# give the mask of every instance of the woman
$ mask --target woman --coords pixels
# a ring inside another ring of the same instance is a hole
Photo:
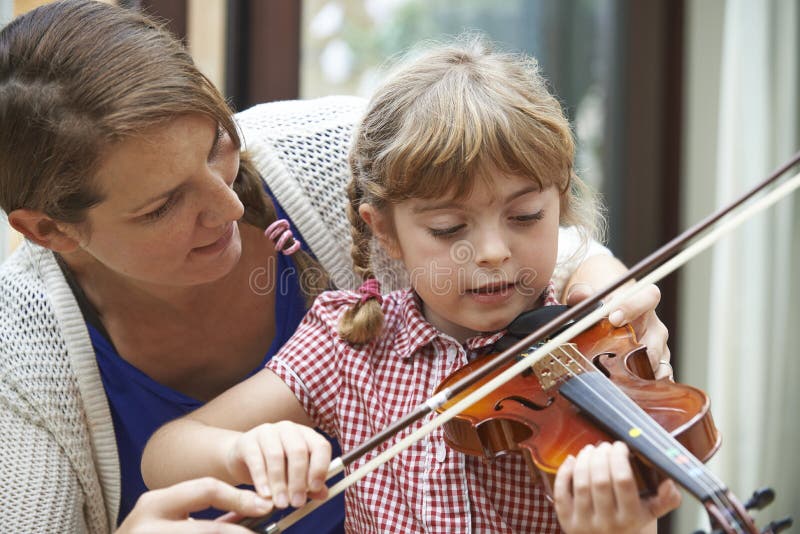
[[[186,51],[156,24],[135,12],[87,0],[72,0],[46,5],[11,22],[0,35],[0,207],[27,242],[0,268],[0,441],[4,462],[3,476],[16,483],[17,492],[3,491],[3,530],[91,532],[132,529],[153,520],[177,520],[207,503],[231,507],[227,488],[205,480],[176,487],[136,503],[144,488],[139,471],[140,451],[150,434],[164,422],[192,410],[262,367],[296,328],[310,298],[327,285],[326,269],[340,286],[353,279],[346,264],[348,241],[344,211],[345,156],[351,126],[358,117],[361,101],[349,98],[254,109],[239,116],[257,167],[240,150],[244,145],[222,96],[196,69]],[[637,331],[659,347],[654,361],[668,357],[665,332],[652,311],[659,298],[655,290],[631,302],[620,321],[637,317]],[[343,508],[340,502],[298,524],[296,532],[332,532],[341,526]],[[607,255],[587,259],[579,270],[590,285],[613,277],[621,267]],[[294,239],[272,243],[262,231],[281,217],[290,221]],[[306,254],[281,255],[294,240],[311,245]],[[251,508],[232,507],[243,513],[258,513]],[[565,262],[563,280],[574,263]]]

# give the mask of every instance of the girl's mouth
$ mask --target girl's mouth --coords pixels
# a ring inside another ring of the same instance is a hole
[[[496,283],[494,284],[488,284],[478,288],[468,289],[467,293],[475,295],[502,295],[507,293],[514,289],[516,285],[515,283]]]

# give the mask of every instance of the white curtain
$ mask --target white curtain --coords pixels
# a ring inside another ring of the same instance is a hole
[[[676,355],[681,373],[678,380],[704,388],[711,398],[713,416],[723,435],[722,448],[708,465],[744,501],[757,487],[770,486],[778,492],[776,502],[755,516],[761,527],[776,518],[794,514],[800,522],[800,459],[795,453],[800,441],[800,281],[794,278],[800,274],[800,212],[796,197],[785,199],[770,212],[746,223],[735,235],[718,243],[710,254],[682,273],[681,343]],[[800,148],[798,129],[800,90],[798,85],[799,15],[797,0],[693,0],[688,3],[687,92],[684,199],[686,225],[742,194]],[[682,533],[707,526],[695,506],[683,506],[674,531]]]

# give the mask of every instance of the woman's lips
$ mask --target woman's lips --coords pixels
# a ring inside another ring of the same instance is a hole
[[[211,254],[223,250],[229,243],[233,235],[234,227],[234,223],[231,221],[222,236],[212,243],[204,246],[192,249],[193,252],[200,254]]]

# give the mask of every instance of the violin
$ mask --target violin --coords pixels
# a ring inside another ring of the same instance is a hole
[[[445,442],[455,450],[491,460],[506,454],[523,454],[533,477],[540,480],[551,499],[555,472],[568,455],[576,455],[585,445],[614,440],[623,440],[635,454],[632,467],[642,495],[654,494],[658,485],[666,476],[677,482],[704,504],[709,513],[713,527],[727,533],[758,531],[744,507],[703,465],[721,445],[721,437],[713,422],[708,396],[699,389],[664,378],[656,380],[644,346],[638,343],[631,326],[616,328],[605,318],[535,363],[444,424]],[[567,307],[551,306],[523,314],[509,326],[509,334],[498,344],[501,349],[531,332],[548,317],[562,312]],[[452,374],[440,384],[439,389],[447,388],[492,362],[499,353],[487,353]],[[437,410],[442,412],[512,364],[496,368]]]
[[[623,440],[640,456],[633,469],[642,494],[652,494],[663,477],[648,465],[657,464],[678,482],[688,475],[684,467],[689,463],[679,450],[685,448],[702,462],[706,462],[721,445],[721,436],[714,425],[707,395],[699,389],[664,378],[656,380],[644,346],[638,343],[631,326],[616,328],[604,319],[552,354],[539,361],[449,421],[444,426],[445,441],[455,450],[490,460],[509,453],[520,453],[526,457],[533,476],[539,478],[552,498],[552,483],[558,468],[568,455],[576,456],[585,445],[614,440]],[[445,378],[438,388],[445,388],[492,360],[499,353],[488,353]],[[535,321],[540,310],[535,310],[514,321]],[[443,411],[462,397],[457,396],[437,411]],[[503,371],[502,367],[488,375],[487,380]],[[681,485],[692,486],[691,481],[685,480]]]

